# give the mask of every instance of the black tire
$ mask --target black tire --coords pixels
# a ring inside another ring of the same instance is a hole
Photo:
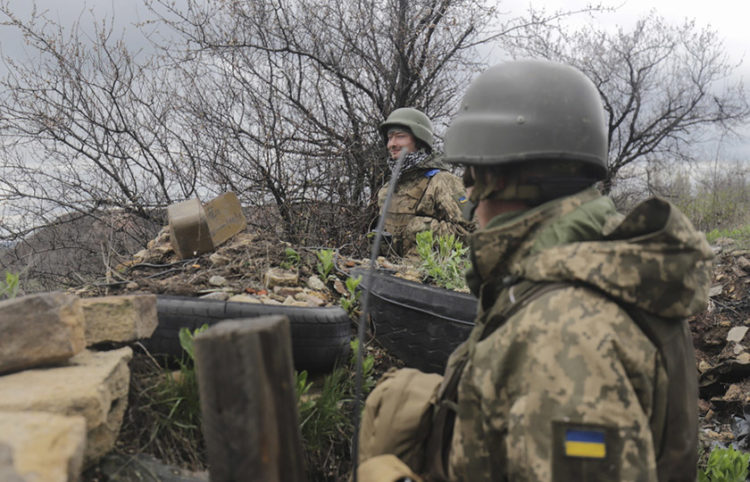
[[[271,315],[286,315],[290,322],[294,363],[296,370],[323,371],[330,370],[337,359],[349,353],[349,342],[351,338],[351,322],[346,312],[338,307],[311,308],[276,305],[267,305],[215,300],[204,300],[197,298],[159,295],[157,299],[158,325],[152,337],[143,344],[152,354],[182,357],[183,353],[178,336],[180,328],[185,327],[193,331],[204,324],[212,325],[226,319],[249,318]]]
[[[443,373],[448,357],[457,346],[467,338],[474,325],[477,309],[477,299],[472,295],[426,285],[402,279],[383,271],[372,272],[368,281],[366,269],[354,269],[351,276],[355,277],[359,275],[363,277],[360,287],[370,289],[369,305],[368,309],[374,328],[374,336],[384,347],[410,367],[416,368],[426,372]]]

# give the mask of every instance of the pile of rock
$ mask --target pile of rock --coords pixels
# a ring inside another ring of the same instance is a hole
[[[93,298],[80,298],[66,293],[54,292],[31,295],[0,302],[0,439],[0,481],[56,481],[79,480],[82,468],[91,465],[113,448],[118,435],[127,403],[130,373],[128,363],[132,356],[132,350],[126,346],[117,349],[97,350],[97,346],[110,346],[149,337],[157,326],[156,296],[139,295]]]

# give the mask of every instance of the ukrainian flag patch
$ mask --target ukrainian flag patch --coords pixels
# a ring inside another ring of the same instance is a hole
[[[566,429],[565,434],[564,447],[566,456],[571,457],[577,457],[601,459],[605,458],[607,454],[605,439],[605,432],[598,430],[584,430]]]
[[[557,482],[579,481],[594,482],[608,482],[622,480],[620,474],[623,445],[623,440],[620,430],[617,426],[581,423],[565,421],[552,421],[552,481]]]
[[[459,204],[463,204],[467,202],[468,200],[466,196],[461,196],[458,200]]]

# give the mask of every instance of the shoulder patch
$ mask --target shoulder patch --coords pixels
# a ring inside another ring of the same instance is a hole
[[[425,177],[430,178],[432,177],[439,172],[440,172],[440,169],[432,169],[426,172],[425,173]]]
[[[458,203],[461,204],[465,204],[468,200],[469,199],[465,196],[461,196],[458,200]]]
[[[617,427],[589,424],[579,424],[563,422],[553,422],[553,446],[552,469],[554,481],[582,480],[591,481],[606,481],[619,480],[622,443]]]

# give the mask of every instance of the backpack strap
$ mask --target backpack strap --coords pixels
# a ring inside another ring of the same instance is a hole
[[[628,314],[658,350],[667,373],[666,402],[654,407],[650,423],[656,456],[658,480],[662,481],[696,480],[698,445],[698,413],[695,408],[698,403],[698,378],[696,374],[696,362],[690,329],[686,320],[662,318],[645,312],[633,306],[620,305]]]
[[[427,439],[425,467],[427,474],[427,479],[431,482],[439,482],[448,481],[448,457],[454,428],[458,397],[458,386],[463,371],[468,361],[468,352],[464,343],[458,349],[464,349],[460,359],[450,368],[438,393],[431,431]],[[526,280],[522,280],[502,292],[500,296],[505,298],[504,308],[500,314],[487,320],[477,341],[484,340],[511,317],[534,300],[549,292],[570,287],[567,283],[539,283]]]

